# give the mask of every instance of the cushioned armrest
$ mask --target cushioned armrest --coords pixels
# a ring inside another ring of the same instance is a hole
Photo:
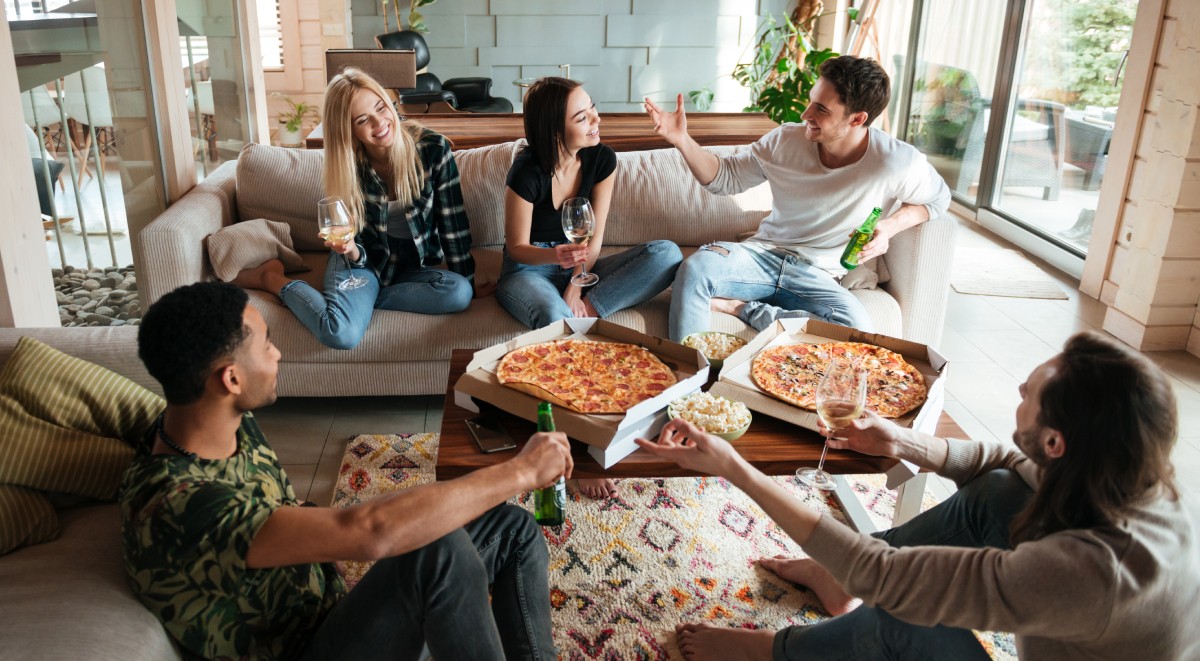
[[[453,107],[458,107],[457,99],[454,93],[446,90],[441,91],[419,92],[412,92],[399,94],[397,98],[397,103],[404,105],[419,104],[428,104],[440,102],[444,102],[448,103]]]
[[[902,311],[903,338],[935,347],[939,346],[944,324],[955,248],[956,218],[948,212],[940,217],[903,232],[892,238],[888,252],[884,256],[892,279],[882,286],[897,300]]]
[[[490,89],[493,79],[485,77],[461,77],[448,80],[443,83],[443,88],[454,93],[460,104],[465,105],[486,101],[490,95]]]
[[[236,161],[230,161],[222,165],[144,228],[139,235],[143,251],[144,259],[139,268],[138,280],[139,292],[144,296],[142,304],[145,309],[163,295],[180,286],[211,279],[207,264],[204,241],[207,236],[236,221],[235,181]]]

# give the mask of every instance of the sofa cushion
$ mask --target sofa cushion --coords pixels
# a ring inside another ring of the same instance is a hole
[[[308,266],[293,249],[289,226],[285,223],[261,218],[237,223],[208,236],[205,240],[210,264],[215,276],[223,282],[231,282],[243,269],[252,268],[274,258],[281,259],[286,272],[309,270]]]
[[[163,661],[182,658],[157,619],[135,597],[128,586],[122,560],[119,507],[113,503],[68,508],[59,513],[63,533],[54,541],[16,551],[0,559],[0,638],[4,659],[107,659]]]
[[[113,499],[133,452],[126,439],[132,440],[144,435],[164,405],[161,398],[126,378],[104,368],[63,353],[29,337],[23,337],[0,374],[0,444],[0,484],[32,490],[50,491],[101,499]],[[29,518],[29,497],[0,499],[0,506],[9,505],[19,511],[0,511],[0,522]],[[0,539],[0,553],[14,549],[23,539]],[[44,519],[47,509],[38,506],[37,510]]]
[[[243,149],[237,161],[236,182],[236,201],[239,219],[263,218],[288,223],[294,245],[297,250],[326,250],[317,230],[317,202],[323,198],[323,151],[291,149],[251,143]]]
[[[734,241],[739,233],[756,230],[760,222],[769,212],[772,200],[769,185],[765,183],[735,196],[716,196],[705,191],[694,178],[678,151],[672,148],[618,153],[617,179],[614,185],[613,199],[605,233],[605,245],[630,246],[666,237],[680,246],[698,246],[717,240]],[[709,147],[705,150],[720,156],[729,156],[749,147]]]
[[[498,247],[504,245],[504,202],[507,174],[516,155],[525,144],[523,140],[453,152],[459,170],[465,210],[469,220],[473,247]]]

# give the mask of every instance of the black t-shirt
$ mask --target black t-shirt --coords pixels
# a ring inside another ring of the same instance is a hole
[[[528,149],[523,149],[515,158],[507,177],[506,185],[523,199],[533,204],[532,218],[529,242],[561,242],[566,240],[561,223],[561,210],[554,207],[553,202],[551,175],[541,169]],[[595,184],[608,178],[615,171],[617,163],[615,152],[603,143],[595,146],[582,149],[578,152],[582,174],[579,188],[574,196],[591,199],[591,192]]]

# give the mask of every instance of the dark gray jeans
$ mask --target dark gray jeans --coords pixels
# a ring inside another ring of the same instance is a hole
[[[379,561],[330,613],[312,637],[301,659],[307,661],[342,659],[419,659],[424,644],[436,659],[556,659],[552,637],[547,565],[548,553],[541,530],[527,511],[510,505],[500,505],[469,524],[420,549]]]
[[[872,661],[882,660],[963,661],[988,661],[989,657],[970,630],[943,626],[927,627],[906,623],[877,608],[861,606],[849,613],[810,626],[793,626],[779,631],[775,636],[773,658],[782,661],[804,659]],[[1034,493],[1018,474],[1005,468],[982,475],[966,485],[947,500],[903,525],[874,535],[895,547],[924,545],[1009,548],[1008,535],[1009,523],[1025,506]]]

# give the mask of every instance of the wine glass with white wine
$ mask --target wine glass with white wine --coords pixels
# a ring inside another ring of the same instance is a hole
[[[861,415],[865,404],[867,379],[866,372],[859,363],[843,356],[832,359],[816,390],[817,413],[827,430],[823,449],[817,468],[809,467],[798,469],[795,474],[804,484],[828,491],[835,489],[834,478],[822,469],[828,448],[828,441],[834,432],[849,425]]]
[[[565,235],[569,241],[575,244],[586,244],[595,233],[595,218],[591,205],[587,198],[577,197],[566,200],[562,206],[562,224]],[[584,287],[596,284],[600,280],[596,274],[586,272],[586,260],[580,272],[572,277],[571,282],[577,286]]]
[[[339,197],[328,197],[318,201],[318,210],[319,234],[323,239],[339,249],[346,245],[354,239],[356,230],[343,199]],[[349,276],[336,285],[339,290],[346,291],[361,287],[367,283],[366,279],[353,274],[348,256],[342,254]]]

